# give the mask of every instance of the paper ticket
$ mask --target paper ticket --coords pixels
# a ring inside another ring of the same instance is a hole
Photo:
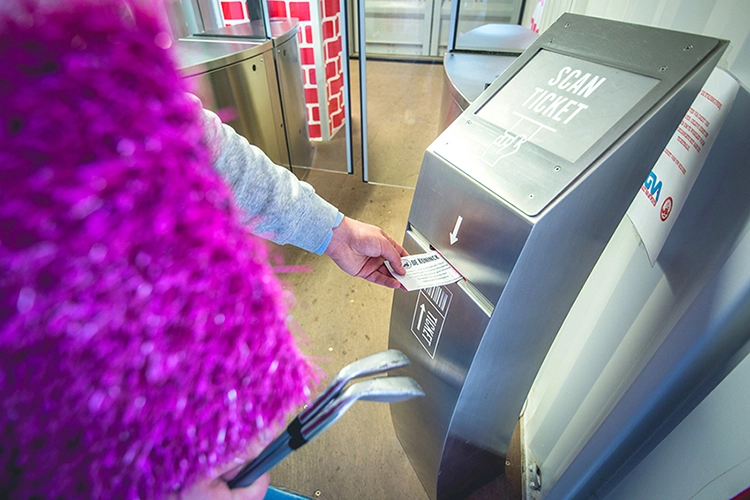
[[[437,251],[431,251],[423,254],[412,255],[401,258],[402,264],[406,270],[406,274],[402,276],[394,272],[390,265],[386,260],[385,264],[393,276],[409,291],[450,284],[459,281],[462,277]]]

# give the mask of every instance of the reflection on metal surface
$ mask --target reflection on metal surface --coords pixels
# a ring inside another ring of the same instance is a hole
[[[537,39],[538,35],[529,29],[516,24],[484,24],[462,34],[457,40],[455,49],[465,52],[478,52],[490,54],[514,54],[518,55],[527,48]]]
[[[313,150],[310,142],[302,85],[296,25],[288,21],[272,23],[274,39],[261,41],[251,41],[253,33],[264,33],[251,23],[215,29],[200,36],[176,41],[175,48],[182,75],[193,82],[196,93],[205,107],[219,113],[226,122],[253,144],[261,148],[275,163],[289,167],[310,167],[313,160]]]
[[[204,73],[225,67],[268,52],[271,46],[270,40],[264,41],[218,40],[211,40],[204,43],[199,39],[190,38],[174,42],[174,48],[179,70],[183,77],[197,76]]]
[[[296,36],[292,36],[284,40],[280,38],[274,40],[275,46],[275,56],[287,142],[292,167],[311,167],[313,162],[313,150],[310,141],[306,106],[305,102],[298,45]]]
[[[434,499],[461,498],[483,480],[499,475],[527,392],[565,316],[603,248],[659,154],[727,45],[715,39],[566,14],[509,67],[426,151],[414,197],[404,247],[411,252],[428,245],[442,254],[473,286],[450,285],[451,306],[444,316],[439,343],[431,354],[412,332],[419,294],[395,292],[389,343],[413,360],[406,372],[424,388],[427,397],[392,409],[395,430],[427,492]],[[572,120],[553,125],[537,117],[538,124],[561,130],[562,144],[541,142],[534,132],[511,130],[506,118],[539,88],[549,91],[567,83],[575,86],[576,98],[588,105]],[[554,56],[538,58],[548,66],[541,72],[534,57],[554,49]],[[688,57],[682,49],[689,44],[695,47]],[[618,92],[625,84],[632,92]],[[595,91],[607,98],[591,98]],[[454,234],[460,216],[460,234]],[[501,110],[492,101],[504,103]],[[586,97],[586,85],[593,89]]]
[[[222,27],[223,25],[223,18],[221,10],[221,6],[219,2],[215,0],[181,0],[186,12],[190,14],[189,22],[189,26],[200,31],[191,31],[191,34]]]
[[[228,27],[227,24],[240,26],[249,24],[231,17],[225,18],[226,13],[222,8],[222,3],[218,0],[166,0],[166,2],[181,6],[180,13],[170,14],[170,20],[176,16],[182,17],[185,21],[186,32],[180,33],[178,37],[192,36],[210,33]],[[253,26],[252,33],[240,35],[244,38],[254,38],[260,40],[265,40],[271,37],[271,27],[266,2],[262,0],[248,0],[245,3],[246,13]]]
[[[443,60],[445,76],[441,106],[440,131],[444,130],[452,122],[504,71],[508,68],[515,59],[536,40],[537,34],[526,28],[516,25],[487,24],[474,29],[462,35],[458,42],[461,51],[453,51],[446,53]]]
[[[287,167],[291,164],[286,142],[279,90],[273,56],[273,45],[270,40],[259,44],[218,43],[195,41],[178,41],[175,45],[176,51],[183,62],[182,73],[195,87],[195,91],[205,107],[220,114],[223,120],[252,143],[260,148],[276,163]]]

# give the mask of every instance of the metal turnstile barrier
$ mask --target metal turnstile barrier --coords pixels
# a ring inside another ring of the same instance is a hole
[[[648,173],[728,43],[708,37],[567,14],[540,36],[425,152],[403,245],[411,254],[436,248],[466,279],[455,284],[409,293],[397,291],[394,296],[389,345],[405,353],[414,363],[405,371],[423,387],[427,397],[391,408],[395,431],[431,499],[461,498],[486,479],[500,474],[525,397],[555,336],[590,271]]]

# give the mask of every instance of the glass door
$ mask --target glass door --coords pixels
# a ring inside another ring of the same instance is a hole
[[[364,0],[365,12],[366,52],[368,56],[383,56],[395,58],[414,57],[434,58],[443,56],[448,46],[452,6],[452,0]],[[524,0],[462,0],[460,4],[457,37],[483,24],[519,24]],[[356,33],[358,18],[351,19],[352,33]],[[356,39],[353,45],[355,53],[359,53],[359,47]],[[356,5],[351,10],[356,11]]]
[[[519,24],[524,4],[524,0],[464,0],[460,2],[456,35],[456,49],[463,50],[469,50],[473,48],[469,46],[462,46],[461,41],[461,37],[468,32],[484,25],[493,24],[505,25],[509,24],[514,25]]]
[[[363,181],[407,188],[415,187],[424,151],[437,137],[440,131],[440,116],[444,75],[442,60],[449,43],[452,9],[459,6],[455,32],[459,36],[479,26],[492,23],[504,24],[517,23],[521,15],[522,0],[462,0],[460,5],[454,6],[450,0],[350,0],[355,15],[350,16],[351,24],[356,28],[353,46],[358,53],[360,88],[365,98],[360,98],[361,110]],[[360,50],[358,40],[366,40],[364,52]]]
[[[433,52],[432,34],[435,5],[441,2],[438,0],[365,0],[365,27],[368,55],[415,56],[435,56],[439,54]]]

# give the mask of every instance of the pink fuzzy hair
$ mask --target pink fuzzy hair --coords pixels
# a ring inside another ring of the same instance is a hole
[[[10,498],[163,498],[193,483],[215,465],[241,455],[248,442],[307,398],[313,374],[286,327],[287,311],[279,284],[268,265],[265,247],[242,226],[227,187],[211,167],[196,106],[174,68],[165,34],[145,1],[73,0],[41,3],[29,0],[0,15],[0,374],[0,489]]]

